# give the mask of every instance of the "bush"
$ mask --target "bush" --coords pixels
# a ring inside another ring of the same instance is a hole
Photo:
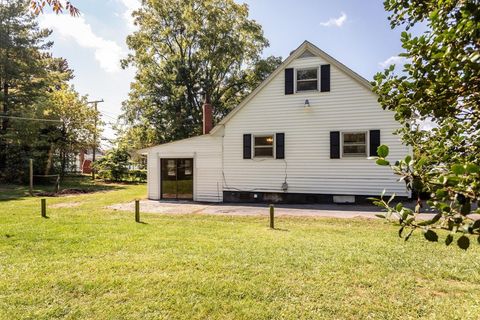
[[[130,154],[125,149],[115,148],[116,149],[109,150],[104,157],[98,160],[94,165],[95,170],[97,170],[98,177],[106,181],[121,182],[146,182],[147,175],[146,170],[138,169],[130,170],[129,168],[132,164],[130,161]]]

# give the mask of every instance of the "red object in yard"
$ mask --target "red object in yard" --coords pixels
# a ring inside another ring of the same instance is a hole
[[[92,161],[90,160],[84,160],[82,164],[82,173],[87,174],[91,174],[92,170],[91,165]]]

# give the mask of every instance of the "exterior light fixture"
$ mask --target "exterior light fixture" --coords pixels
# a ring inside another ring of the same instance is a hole
[[[311,107],[310,106],[310,103],[308,99],[306,99],[304,103],[304,107],[307,108]]]

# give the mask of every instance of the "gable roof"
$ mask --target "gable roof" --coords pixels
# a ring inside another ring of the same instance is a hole
[[[305,40],[298,48],[294,50],[284,62],[275,70],[253,91],[245,98],[216,125],[210,132],[210,134],[214,134],[222,127],[238,112],[285,68],[289,64],[294,60],[302,56],[307,51],[321,58],[342,71],[348,75],[370,91],[372,91],[372,86],[369,81],[364,78],[319,48],[308,41]]]

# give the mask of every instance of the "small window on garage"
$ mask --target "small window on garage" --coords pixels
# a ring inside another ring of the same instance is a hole
[[[254,138],[254,157],[264,157],[273,158],[274,152],[274,136],[272,135],[255,135]]]
[[[318,68],[314,67],[316,68],[306,68],[296,69],[296,90],[297,92],[306,91],[318,90]]]
[[[366,132],[342,132],[342,153],[344,157],[359,157],[367,155],[367,151],[366,140],[367,142]]]

